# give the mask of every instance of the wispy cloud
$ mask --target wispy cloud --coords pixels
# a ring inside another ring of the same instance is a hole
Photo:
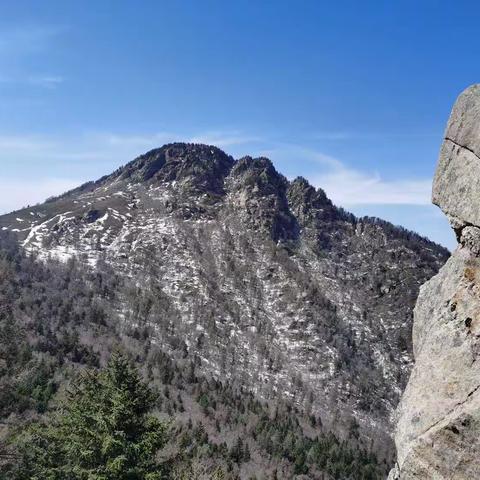
[[[27,81],[30,85],[42,87],[51,89],[55,88],[64,82],[64,77],[57,75],[33,75],[28,78]]]
[[[319,132],[311,136],[316,140],[332,140],[336,141],[341,140],[346,140],[350,139],[355,135],[350,132],[344,131],[325,131],[323,132]]]
[[[49,150],[55,149],[58,143],[45,137],[30,135],[0,135],[0,156],[23,155],[36,155]]]
[[[191,137],[188,142],[195,143],[200,143],[212,145],[223,148],[227,147],[253,143],[263,141],[259,136],[247,135],[241,133],[243,132],[235,131],[229,131],[225,132],[219,131],[214,131]]]
[[[385,180],[377,173],[367,173],[344,167],[327,172],[312,176],[310,180],[316,186],[324,189],[334,203],[347,207],[370,204],[385,205],[427,205],[431,203],[430,196],[432,179],[416,179]]]
[[[371,140],[382,140],[409,139],[433,138],[438,137],[438,133],[426,132],[394,132],[384,131],[380,132],[344,131],[321,131],[311,135],[311,138],[315,140],[328,141],[348,141]]]
[[[303,153],[318,163],[322,171],[312,174],[310,179],[315,186],[323,188],[335,204],[346,206],[373,204],[384,205],[394,204],[415,205],[431,205],[430,195],[432,178],[420,179],[406,179],[386,180],[377,172],[362,171],[348,166],[338,159],[322,153],[305,149],[300,149]]]
[[[33,205],[43,201],[50,196],[60,194],[73,188],[79,184],[77,180],[50,178],[44,178],[35,180],[15,179],[0,179],[0,190],[2,194],[0,197],[0,214],[7,213],[29,205]]]
[[[23,76],[19,75],[13,76],[0,76],[0,85],[7,86],[15,87],[20,86],[35,87],[51,89],[55,89],[64,82],[64,77],[57,75],[50,75],[37,75]]]
[[[10,159],[34,159],[42,158],[46,163],[50,159],[62,159],[66,161],[109,160],[116,162],[125,162],[147,150],[159,147],[167,143],[175,142],[206,143],[225,148],[254,142],[257,137],[243,135],[239,133],[234,135],[230,132],[225,133],[217,132],[214,137],[211,133],[205,134],[177,133],[165,131],[147,134],[99,132],[80,135],[73,137],[63,137],[32,135],[0,135],[0,161]]]
[[[18,86],[16,85],[53,89],[60,85],[65,79],[60,75],[49,72],[32,72],[33,68],[29,67],[29,57],[43,56],[47,55],[56,44],[54,41],[66,30],[64,27],[56,26],[26,25],[22,25],[0,30],[0,68],[2,72],[0,75],[0,84],[4,86]]]
[[[348,208],[357,205],[427,205],[431,203],[430,197],[432,178],[426,178],[417,179],[411,178],[404,178],[392,180],[386,179],[377,172],[371,172],[354,168],[336,158],[310,148],[292,144],[279,144],[260,153],[273,159],[278,159],[287,166],[289,162],[301,160],[303,164],[309,164],[307,177],[312,184],[323,189],[335,204]]]
[[[55,26],[27,25],[23,25],[1,30],[0,31],[0,57],[16,55],[22,55],[40,52],[46,49],[58,35],[65,31],[65,27]]]
[[[351,167],[333,157],[316,152],[310,152],[311,157],[322,167],[320,172],[311,174],[311,182],[317,187],[322,187],[334,203],[347,207],[355,205],[377,204],[382,205],[396,204],[413,205],[427,205],[431,203],[430,197],[432,178],[418,179],[404,179],[386,180],[377,172],[362,171]]]

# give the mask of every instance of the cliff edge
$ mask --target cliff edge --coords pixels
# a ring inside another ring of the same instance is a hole
[[[389,480],[430,479],[468,480],[480,478],[480,174],[480,85],[473,85],[463,92],[456,101],[448,123],[433,184],[432,200],[447,216],[457,236],[458,247],[439,273],[421,287],[414,313],[413,342],[415,365],[398,409],[398,421],[395,438],[398,458],[396,468],[390,473]]]

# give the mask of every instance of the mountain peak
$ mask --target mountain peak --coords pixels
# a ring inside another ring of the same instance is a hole
[[[233,158],[215,146],[189,143],[171,143],[149,151],[135,159],[114,173],[115,178],[137,182],[162,181],[167,182],[184,180],[190,177],[199,187],[208,188],[218,193],[223,183],[223,178],[228,174],[234,163]]]

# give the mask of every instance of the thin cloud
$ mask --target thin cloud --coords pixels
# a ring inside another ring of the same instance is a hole
[[[36,75],[28,78],[27,81],[30,85],[53,89],[57,87],[64,82],[64,77],[57,75]]]
[[[242,145],[245,144],[249,144],[261,141],[262,139],[256,136],[245,135],[240,132],[209,132],[201,135],[191,137],[189,140],[190,143],[201,143],[225,148],[225,147]]]
[[[338,131],[327,131],[323,132],[319,132],[313,135],[314,140],[335,140],[333,141],[342,140],[347,140],[352,138],[352,133],[350,132]]]
[[[431,179],[424,179],[418,180],[406,179],[390,181],[382,179],[379,174],[371,174],[346,168],[311,176],[310,180],[315,186],[323,189],[335,204],[350,207],[358,205],[430,205]]]
[[[408,205],[430,205],[432,178],[418,179],[409,179],[387,180],[383,179],[380,174],[362,171],[349,167],[336,158],[316,152],[311,152],[310,157],[324,167],[324,171],[311,175],[310,179],[315,186],[323,188],[335,204],[344,206],[365,205],[369,204],[386,205],[399,204]]]
[[[337,158],[309,148],[293,144],[278,144],[269,149],[262,150],[261,154],[270,158],[274,161],[278,160],[280,164],[288,166],[294,161],[300,160],[305,164],[310,164],[309,174],[305,175],[314,186],[322,188],[335,204],[348,208],[358,205],[431,205],[431,178],[415,179],[406,178],[394,180],[386,180],[379,174],[352,168]]]
[[[257,137],[236,135],[230,133],[222,134],[218,132],[215,137],[210,134],[200,134],[196,135],[175,133],[166,131],[149,134],[123,134],[103,132],[86,134],[69,138],[63,137],[24,135],[0,135],[0,161],[11,159],[31,159],[42,158],[46,163],[50,159],[63,159],[67,161],[98,160],[110,160],[114,162],[126,162],[148,150],[173,142],[206,143],[221,147],[236,146],[256,141]]]
[[[21,155],[26,154],[30,155],[36,153],[41,154],[47,150],[56,149],[57,143],[47,138],[36,136],[32,136],[12,135],[10,136],[4,135],[0,137],[0,156],[15,155]]]
[[[29,25],[22,25],[0,30],[0,68],[3,72],[0,76],[0,85],[7,87],[26,86],[53,89],[59,86],[64,80],[63,76],[50,72],[31,72],[29,67],[25,68],[28,63],[28,58],[34,56],[45,56],[56,45],[55,40],[65,31],[65,27],[55,26]]]
[[[6,29],[0,30],[0,57],[36,53],[45,50],[58,35],[65,31],[65,27],[55,26],[24,25]]]
[[[64,77],[57,75],[32,75],[27,77],[15,76],[0,76],[0,85],[8,86],[12,86],[14,87],[20,85],[38,87],[52,89],[56,88],[64,82]]]
[[[116,147],[130,147],[142,149],[157,147],[169,142],[178,141],[180,137],[176,134],[169,132],[159,132],[148,135],[128,134],[121,134],[107,133],[91,135],[91,138],[95,141]]]
[[[69,190],[79,185],[83,181],[68,179],[47,178],[35,180],[4,179],[0,179],[0,190],[2,194],[0,197],[0,214],[7,213],[24,207],[42,202],[50,196],[57,195]]]
[[[412,138],[410,139],[433,138],[438,137],[438,133],[426,132],[383,132],[339,131],[324,131],[322,132],[318,132],[309,137],[314,140],[333,141],[348,141],[371,140],[376,140],[407,139]]]

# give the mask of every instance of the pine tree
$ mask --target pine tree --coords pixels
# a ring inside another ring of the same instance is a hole
[[[69,393],[62,407],[47,425],[43,424],[35,425],[27,431],[20,443],[19,450],[23,458],[17,478],[36,480],[156,480],[168,478],[156,459],[156,452],[166,443],[166,426],[149,413],[154,406],[155,398],[152,392],[140,378],[138,373],[121,354],[114,353],[104,371],[87,371],[81,375],[76,386]]]
[[[243,454],[243,460],[244,462],[248,462],[251,460],[251,456],[249,444],[247,443],[245,443],[245,446]]]

